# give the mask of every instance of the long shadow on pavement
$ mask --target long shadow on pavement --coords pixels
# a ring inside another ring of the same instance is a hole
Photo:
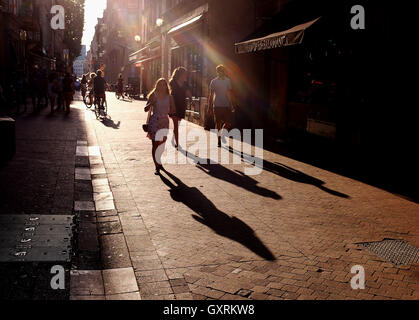
[[[110,118],[106,118],[101,121],[103,125],[105,125],[107,127],[111,128],[116,129],[116,130],[120,128],[120,126],[121,122],[119,120],[117,123],[115,122]]]
[[[176,184],[174,184],[168,179],[161,174],[161,179],[170,189],[171,196],[174,201],[183,203],[198,215],[191,215],[195,220],[210,228],[220,236],[228,238],[241,244],[262,258],[269,261],[277,260],[273,254],[255,234],[253,229],[249,227],[246,223],[235,217],[231,217],[217,208],[205,195],[196,188],[185,185],[179,178],[168,172],[164,171]]]
[[[265,188],[258,185],[258,181],[252,178],[237,170],[233,171],[219,164],[210,163],[210,159],[203,159],[189,153],[183,149],[179,149],[179,152],[181,152],[186,156],[192,159],[197,162],[197,167],[204,172],[214,178],[228,182],[246,190],[253,193],[257,194],[261,196],[267,197],[278,200],[282,200],[282,197],[274,191]]]
[[[253,159],[257,159],[256,163],[263,163],[263,170],[270,172],[282,177],[299,183],[308,184],[312,185],[332,195],[343,198],[351,198],[347,195],[342,193],[328,188],[324,186],[325,182],[313,177],[306,174],[293,168],[287,166],[278,162],[275,163],[257,158],[254,157]],[[239,156],[243,159],[251,159],[250,155],[239,152],[230,147],[231,148],[227,148],[229,152]]]

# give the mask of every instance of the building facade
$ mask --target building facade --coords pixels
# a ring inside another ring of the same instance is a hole
[[[105,79],[109,83],[115,83],[119,75],[122,74],[126,80],[136,78],[139,82],[139,75],[135,67],[130,64],[128,59],[129,53],[138,49],[141,38],[141,24],[143,0],[108,0],[107,5],[102,18],[98,20],[95,36],[92,42],[90,53],[91,55],[91,66],[90,71],[103,70]]]
[[[189,85],[196,103],[187,113],[190,120],[204,124],[209,82],[215,75],[215,66],[222,63],[226,66],[233,84],[239,111],[236,116],[237,127],[256,128],[265,128],[270,135],[278,138],[302,135],[314,135],[349,145],[372,144],[374,132],[380,129],[371,127],[379,104],[379,92],[364,89],[372,86],[368,84],[382,82],[382,67],[385,63],[385,13],[382,7],[367,2],[346,0],[338,3],[326,0],[311,1],[301,0],[233,0],[226,2],[215,0],[187,0],[179,1],[159,0],[145,1],[142,13],[142,30],[143,46],[129,55],[129,62],[141,70],[141,91],[146,95],[159,77],[169,78],[175,67],[184,66],[189,70]],[[364,31],[351,28],[351,7],[362,4],[368,14],[369,27]]]
[[[86,56],[87,54],[85,45],[82,46],[82,47],[80,56],[76,58],[74,62],[73,63],[73,71],[76,76],[80,78],[84,73],[88,71],[89,70],[85,69]]]
[[[50,20],[52,16],[50,12],[53,5],[59,2],[55,0],[2,0],[0,3],[0,62],[4,69],[1,76],[3,82],[10,78],[10,74],[17,73],[29,74],[31,68],[36,65],[47,72],[60,68],[64,68],[63,44],[64,38],[64,30],[53,30],[50,26]]]

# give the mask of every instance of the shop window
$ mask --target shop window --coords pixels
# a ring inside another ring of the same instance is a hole
[[[183,66],[188,70],[189,77],[188,78],[188,84],[191,89],[192,97],[198,98],[202,96],[202,70],[203,66],[202,47],[197,44],[194,43],[172,50],[171,64],[172,72],[178,67]]]

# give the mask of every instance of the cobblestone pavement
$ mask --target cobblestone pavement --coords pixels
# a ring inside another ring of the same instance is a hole
[[[63,111],[57,111],[53,116],[49,114],[49,108],[42,109],[39,113],[33,113],[30,106],[28,112],[16,117],[16,154],[13,159],[0,167],[0,215],[73,215],[73,207],[74,199],[78,196],[75,191],[76,144],[78,140],[86,140],[86,125],[84,120],[84,109],[74,107],[69,115],[65,115]],[[11,263],[0,263],[0,299],[17,299],[34,300],[56,299],[60,300],[69,298],[69,283],[70,265],[65,265],[66,273],[66,290],[52,290],[50,285],[51,277],[51,267],[57,263],[26,262],[22,263],[15,262]],[[1,239],[7,239],[7,233],[2,232]]]
[[[78,253],[71,270],[70,298],[76,300],[133,299],[254,299],[258,300],[307,299],[419,299],[419,264],[396,266],[361,247],[357,243],[388,239],[404,239],[419,248],[419,205],[374,187],[264,150],[264,171],[258,176],[243,175],[245,165],[200,165],[190,164],[166,165],[167,172],[155,177],[151,154],[151,144],[140,127],[146,119],[143,102],[118,101],[108,92],[109,118],[100,122],[79,101],[75,101],[72,114],[66,120],[63,114],[21,117],[17,122],[18,152],[14,160],[0,170],[1,196],[1,213],[76,214],[79,222]],[[350,284],[353,265],[363,265],[366,273],[366,289],[352,290]],[[188,130],[201,128],[187,122]]]
[[[413,299],[419,299],[419,265],[395,266],[356,244],[363,242],[389,239],[404,239],[419,248],[419,205],[363,183],[319,169],[283,156],[264,151],[264,173],[252,177],[243,175],[244,165],[166,165],[167,172],[160,177],[154,175],[154,168],[151,157],[151,145],[141,128],[146,116],[143,102],[118,102],[112,95],[108,95],[110,118],[103,122],[90,118],[101,152],[116,210],[103,221],[106,233],[101,241],[125,244],[130,261],[116,262],[116,267],[133,267],[142,299]],[[366,273],[366,290],[351,290],[350,282],[352,277],[351,268],[355,265],[363,265]],[[187,122],[188,130],[199,127]],[[111,258],[107,263],[112,266],[113,262]]]

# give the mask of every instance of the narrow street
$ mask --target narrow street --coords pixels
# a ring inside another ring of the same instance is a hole
[[[117,101],[112,93],[108,93],[109,119],[101,122],[96,120],[92,112],[86,111],[88,142],[89,147],[99,146],[105,172],[99,170],[93,184],[94,198],[106,200],[96,202],[97,222],[101,252],[102,269],[120,270],[121,275],[114,274],[114,285],[133,269],[138,287],[113,291],[107,280],[108,276],[103,271],[104,287],[98,290],[106,297],[116,292],[126,298],[157,299],[411,299],[419,298],[419,265],[395,266],[358,245],[363,242],[373,242],[385,239],[402,239],[419,248],[419,205],[368,185],[265,151],[263,173],[257,176],[243,175],[244,165],[165,165],[167,172],[155,177],[150,151],[152,145],[140,127],[145,121],[144,102]],[[351,268],[356,265],[364,266],[366,274],[366,290],[352,290],[350,283],[352,277]],[[101,293],[93,297],[78,293],[78,285],[86,285],[76,275],[72,275],[75,291],[71,293],[73,299],[101,298]],[[188,130],[199,127],[187,122]],[[81,103],[76,103],[77,109],[83,110]],[[105,191],[109,182],[111,194]],[[100,281],[92,286],[101,286]]]
[[[51,298],[80,300],[133,299],[229,299],[419,299],[419,264],[395,265],[361,247],[359,243],[395,239],[408,241],[411,245],[419,247],[419,205],[379,189],[264,150],[264,172],[256,177],[243,175],[244,165],[196,164],[164,165],[167,171],[155,177],[151,154],[151,144],[140,126],[145,122],[144,101],[117,101],[113,93],[108,92],[108,118],[99,122],[77,97],[69,117],[60,112],[50,117],[45,110],[38,115],[25,115],[17,118],[17,156],[0,170],[2,215],[76,215],[76,240],[71,264],[65,265],[70,284],[60,294],[49,289],[48,270],[35,263],[30,271],[27,266],[11,269],[10,264],[2,262],[1,267],[12,275],[2,278],[2,297],[10,296],[6,282],[14,288],[13,297],[42,299]],[[365,290],[352,290],[351,285],[351,268],[358,264],[365,268],[366,286]],[[190,122],[186,128],[203,130]]]

